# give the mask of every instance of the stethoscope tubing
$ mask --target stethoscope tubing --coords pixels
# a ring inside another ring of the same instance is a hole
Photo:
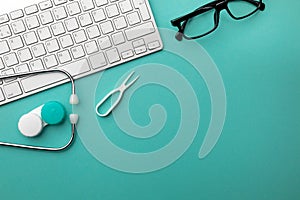
[[[0,142],[0,146],[14,147],[24,149],[36,150],[43,151],[50,151],[54,152],[66,150],[69,146],[70,147],[73,142],[75,137],[76,127],[76,123],[71,123],[71,129],[72,127],[71,134],[70,138],[68,142],[68,143],[61,147],[50,147],[36,146],[19,144],[6,142]],[[24,73],[13,74],[11,75],[0,76],[0,80],[3,79],[13,78],[23,76],[27,76],[40,74],[47,73],[55,73],[55,72],[64,74],[70,79],[72,87],[72,95],[76,95],[76,92],[75,83],[74,79],[70,73],[64,70],[58,69],[54,69],[52,70],[44,70],[32,72]]]

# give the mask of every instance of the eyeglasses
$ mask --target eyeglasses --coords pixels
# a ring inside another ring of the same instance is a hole
[[[184,38],[188,40],[197,39],[201,37],[205,36],[216,30],[219,24],[220,13],[224,8],[232,18],[236,20],[240,20],[248,17],[252,15],[258,11],[258,10],[262,11],[265,9],[265,5],[261,0],[255,1],[257,0],[216,0],[212,2],[200,7],[194,11],[188,14],[178,18],[171,20],[171,24],[179,29],[178,33],[176,35],[176,39],[180,41]]]

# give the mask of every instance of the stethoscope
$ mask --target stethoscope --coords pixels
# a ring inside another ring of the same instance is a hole
[[[30,137],[36,137],[42,132],[43,128],[49,125],[53,125],[58,124],[62,122],[65,116],[65,111],[63,106],[59,102],[51,101],[47,103],[38,107],[26,114],[21,117],[18,123],[18,128],[21,133],[25,136]],[[78,114],[72,113],[69,116],[71,127],[71,135],[69,140],[64,146],[60,147],[53,147],[35,146],[19,144],[14,143],[0,142],[0,146],[4,146],[35,150],[48,151],[61,151],[67,149],[71,145],[74,140],[76,128],[77,123],[79,118]],[[79,100],[75,90],[75,83],[74,79],[70,73],[64,70],[55,69],[53,70],[44,70],[33,72],[14,74],[15,75],[0,76],[0,80],[4,79],[15,78],[23,76],[34,75],[45,73],[62,73],[66,75],[70,79],[72,86],[72,91],[69,102],[72,105],[77,105],[79,102]]]

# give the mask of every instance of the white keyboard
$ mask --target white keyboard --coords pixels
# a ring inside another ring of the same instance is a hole
[[[51,69],[63,69],[69,72],[76,79],[80,78],[152,53],[161,50],[163,46],[148,0],[81,0],[77,1],[65,0],[48,0],[35,5],[29,6],[23,9],[18,10],[0,16],[0,75],[6,75]],[[44,74],[35,76],[5,79],[0,80],[0,106],[8,103],[67,82],[67,78],[59,74]]]

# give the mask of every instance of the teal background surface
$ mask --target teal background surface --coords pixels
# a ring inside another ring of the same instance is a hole
[[[300,25],[298,21],[300,16],[299,10],[300,2],[296,0],[284,1],[265,1],[266,10],[242,21],[234,21],[224,11],[221,15],[220,26],[213,34],[197,41],[205,48],[218,67],[223,78],[227,95],[227,118],[221,138],[212,152],[204,160],[199,160],[197,155],[209,121],[210,106],[209,95],[201,78],[191,81],[194,87],[202,89],[203,93],[197,94],[201,100],[201,123],[198,135],[191,147],[180,159],[167,168],[152,173],[135,175],[120,172],[106,167],[91,156],[78,138],[68,151],[57,153],[47,153],[0,147],[0,189],[1,199],[153,199],[224,199],[235,200],[270,199],[275,200],[300,198],[300,89],[300,70],[299,66],[300,46],[299,37]],[[68,140],[69,126],[67,122],[56,127],[48,127],[44,134],[33,140],[22,138],[17,132],[17,122],[19,117],[33,108],[50,100],[60,101],[67,106],[69,85],[65,85],[4,106],[0,108],[0,140],[5,141],[46,145],[59,145]],[[171,28],[170,20],[190,11],[209,1],[173,0],[149,0],[159,28]],[[107,84],[107,90],[98,96],[102,96],[108,92],[118,79],[134,65],[161,60],[163,64],[174,65],[177,70],[192,74],[188,64],[182,60],[178,60],[164,51],[106,71],[102,81]],[[128,150],[141,152],[155,149],[172,137],[168,135],[158,143],[145,147],[139,144],[134,148],[129,146]],[[110,138],[126,148],[126,142],[112,134]],[[147,103],[160,101],[151,95]],[[166,103],[177,105],[176,99]],[[171,117],[175,125],[178,121],[177,117]],[[144,94],[136,93],[137,99]],[[109,123],[103,129],[109,129]],[[170,129],[178,127],[168,125]],[[139,123],[147,123],[142,119]],[[176,67],[179,62],[182,67]]]

